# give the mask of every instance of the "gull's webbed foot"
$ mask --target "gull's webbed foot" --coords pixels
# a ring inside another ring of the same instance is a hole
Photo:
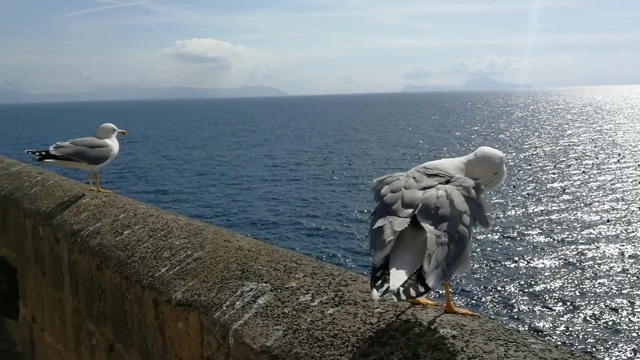
[[[463,308],[454,307],[452,304],[449,285],[447,281],[443,281],[443,285],[445,292],[445,297],[446,299],[444,307],[444,312],[447,313],[463,315],[468,316],[479,316],[479,315],[468,310]]]
[[[415,305],[433,306],[437,306],[441,304],[436,301],[434,301],[424,297],[420,297],[418,298],[410,299],[409,302]]]
[[[107,190],[104,189],[100,187],[99,177],[97,171],[95,173],[96,189],[97,187],[96,191],[99,192],[107,193],[111,193],[111,191]]]
[[[472,312],[469,310],[463,308],[455,307],[450,304],[443,306],[445,313],[456,314],[468,316],[479,316],[479,314]]]

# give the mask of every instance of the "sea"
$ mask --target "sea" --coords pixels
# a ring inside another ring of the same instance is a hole
[[[93,134],[100,123],[111,122],[130,133],[120,138],[120,154],[100,174],[103,187],[149,204],[237,232],[366,275],[369,269],[368,220],[374,204],[370,189],[371,179],[392,172],[402,171],[434,159],[464,155],[485,144],[502,150],[508,156],[508,177],[503,186],[486,194],[493,227],[476,231],[473,246],[471,272],[455,276],[451,282],[454,302],[515,328],[522,329],[582,351],[589,351],[604,359],[632,359],[640,357],[640,97],[639,86],[621,86],[499,92],[460,92],[301,96],[264,98],[100,102],[0,105],[0,154],[29,163],[33,160],[23,151],[29,148],[46,148],[56,141]],[[84,172],[45,166],[50,170],[79,181],[87,180]]]

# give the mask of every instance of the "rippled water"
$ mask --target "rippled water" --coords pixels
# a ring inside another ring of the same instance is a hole
[[[636,358],[640,336],[640,257],[638,220],[640,212],[640,87],[612,87],[503,93],[450,93],[299,97],[290,98],[25,105],[0,107],[0,153],[28,162],[24,148],[47,146],[55,140],[86,135],[102,122],[111,121],[130,132],[121,141],[121,155],[101,173],[102,184],[125,195],[321,259],[361,273],[368,272],[367,219],[373,204],[367,182],[388,172],[402,170],[433,158],[462,155],[483,144],[499,148],[509,155],[509,176],[502,188],[488,195],[494,228],[478,231],[473,253],[473,272],[453,279],[453,295],[460,304],[508,324],[610,359]],[[84,173],[48,168],[82,182]]]

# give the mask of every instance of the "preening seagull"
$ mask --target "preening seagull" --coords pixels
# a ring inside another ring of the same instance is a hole
[[[375,179],[372,188],[377,205],[371,215],[370,230],[370,250],[372,258],[371,277],[371,293],[374,301],[387,294],[398,300],[408,300],[414,304],[433,305],[439,304],[424,297],[429,291],[443,285],[445,293],[444,312],[468,315],[478,315],[468,310],[452,306],[448,282],[453,274],[469,271],[471,266],[470,260],[472,232],[475,226],[489,227],[490,223],[482,196],[485,190],[491,190],[501,185],[506,177],[506,155],[498,150],[484,146],[463,157],[442,159],[424,163],[404,172],[393,173]]]
[[[57,142],[46,150],[25,150],[26,153],[33,155],[37,161],[49,164],[53,164],[67,168],[78,169],[82,169],[87,171],[87,176],[91,190],[99,192],[110,192],[101,188],[99,183],[98,170],[113,160],[118,153],[119,149],[119,144],[117,138],[117,134],[126,135],[127,132],[110,123],[105,123],[100,126],[97,131],[95,137],[88,137],[78,138],[66,141]],[[93,187],[91,173],[92,169],[95,174],[96,188]]]

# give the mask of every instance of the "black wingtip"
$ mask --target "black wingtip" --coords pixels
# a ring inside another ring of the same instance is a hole
[[[38,150],[29,149],[25,150],[25,154],[26,153],[34,156],[34,160],[41,162],[47,159],[52,158],[56,158],[47,150]]]
[[[47,150],[38,150],[28,149],[24,152],[32,155],[41,156],[46,154],[50,152]]]

